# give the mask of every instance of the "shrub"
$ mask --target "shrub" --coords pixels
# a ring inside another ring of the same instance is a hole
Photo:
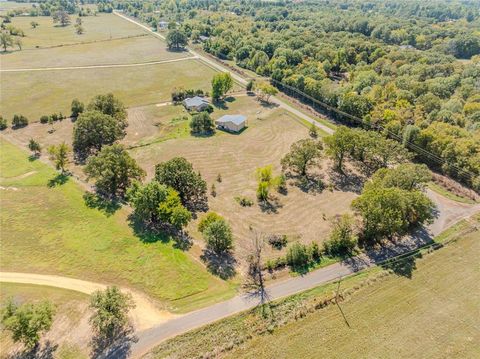
[[[199,232],[203,233],[206,228],[213,222],[219,220],[223,220],[223,217],[218,214],[215,212],[208,212],[207,214],[202,217],[197,227]]]
[[[204,229],[203,234],[205,240],[209,249],[217,253],[225,252],[233,248],[233,237],[231,229],[227,222],[223,219],[219,219],[212,222]]]
[[[53,121],[55,122],[59,120],[59,116],[55,113],[54,113],[50,116],[52,120]]]
[[[275,259],[268,260],[265,265],[266,269],[271,272],[271,271],[279,269],[285,267],[287,263],[285,257],[279,257]]]
[[[25,116],[21,115],[14,115],[12,122],[12,128],[16,129],[19,128],[26,127],[28,124],[29,123],[27,118]]]
[[[236,202],[240,204],[243,207],[249,207],[253,205],[254,204],[253,200],[250,199],[246,197],[242,196],[238,196],[234,198]]]
[[[0,131],[3,130],[4,130],[8,127],[7,122],[6,118],[5,120],[0,114]]]
[[[312,263],[316,263],[320,262],[321,258],[321,251],[319,246],[317,242],[313,242],[309,245],[308,250],[308,252],[309,258]]]
[[[268,243],[274,248],[278,250],[279,250],[286,246],[288,241],[286,235],[283,235],[273,234],[268,237]]]
[[[296,242],[289,248],[286,257],[286,263],[293,268],[301,268],[306,267],[309,263],[309,256],[307,252],[307,247],[300,243]]]
[[[47,124],[49,121],[50,116],[46,115],[44,115],[40,117],[40,123],[45,124]]]
[[[330,236],[329,240],[325,241],[323,245],[325,253],[334,256],[340,256],[349,255],[353,253],[357,245],[358,238],[354,231],[353,224],[353,218],[347,214],[335,220],[333,226],[333,230]]]

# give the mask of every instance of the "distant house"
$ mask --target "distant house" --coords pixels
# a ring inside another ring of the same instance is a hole
[[[158,24],[157,28],[160,29],[162,29],[163,30],[168,28],[168,22],[164,21],[159,21]]]
[[[240,132],[246,125],[246,116],[240,115],[225,115],[216,120],[215,122],[218,128],[221,129],[233,132]]]
[[[200,41],[203,42],[207,41],[209,38],[208,36],[200,35],[199,38]]]
[[[192,98],[188,98],[183,101],[183,104],[188,111],[194,111],[199,112],[204,110],[208,108],[209,104],[209,103],[205,98],[198,96],[196,96]]]

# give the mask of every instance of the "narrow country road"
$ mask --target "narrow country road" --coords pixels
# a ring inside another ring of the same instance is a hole
[[[273,103],[283,108],[292,113],[296,116],[316,126],[328,134],[333,134],[334,130],[327,126],[317,121],[311,117],[300,111],[291,106],[276,96],[272,96],[270,100]],[[192,49],[187,47],[187,51],[195,57],[199,59],[215,69],[222,72],[229,72],[233,79],[243,85],[247,84],[249,81],[236,73],[231,71],[223,66]],[[146,31],[163,40],[165,40],[165,36],[156,32],[152,30],[148,27],[139,22],[116,11],[114,11],[114,14],[128,21],[133,23],[142,28]]]
[[[39,285],[55,287],[84,293],[89,295],[98,290],[104,290],[108,285],[61,276],[11,272],[0,272],[0,283],[15,283]],[[136,330],[145,330],[166,321],[174,319],[177,316],[167,311],[161,311],[144,295],[135,291],[125,288],[119,288],[124,292],[130,293],[136,306],[130,313]]]
[[[175,59],[157,61],[145,62],[141,63],[119,64],[111,64],[91,65],[81,66],[59,67],[50,67],[30,68],[8,69],[0,69],[0,72],[23,72],[44,71],[67,70],[91,69],[102,68],[117,68],[130,67],[149,66],[153,65],[171,63],[189,60],[194,60],[199,58],[195,56],[186,57]]]

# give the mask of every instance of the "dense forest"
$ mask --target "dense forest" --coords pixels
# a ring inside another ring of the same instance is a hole
[[[120,1],[113,2],[113,7],[118,8],[154,26],[161,20],[178,22],[182,31],[195,42],[201,36],[209,38],[203,44],[204,50],[222,59],[233,60],[240,66],[295,88],[331,106],[361,119],[366,124],[417,148],[425,149],[431,153],[423,156],[426,161],[478,190],[480,185],[480,4],[476,1],[439,0],[435,1],[343,0],[309,1],[229,1],[198,0],[194,1],[164,1],[160,2]]]
[[[143,1],[115,0],[111,1],[92,1],[98,4],[98,10],[108,12],[117,9],[140,19],[155,28],[160,21],[170,22],[169,29],[176,28],[190,38],[191,42],[201,42],[204,50],[221,59],[234,61],[237,65],[272,79],[274,84],[283,89],[287,85],[333,108],[360,119],[365,127],[380,130],[387,136],[399,139],[408,147],[424,154],[420,159],[480,191],[480,4],[478,0],[361,0],[271,1],[197,0]],[[349,119],[334,112],[330,112],[340,123]]]

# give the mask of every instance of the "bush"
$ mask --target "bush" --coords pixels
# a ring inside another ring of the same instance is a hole
[[[29,123],[27,118],[25,116],[21,115],[14,115],[12,122],[12,128],[16,129],[19,128],[26,127],[28,124]]]
[[[198,231],[202,233],[203,233],[206,228],[213,222],[219,220],[223,220],[223,217],[219,215],[215,212],[208,212],[207,214],[202,217],[198,225]]]
[[[55,113],[54,113],[50,116],[52,120],[53,121],[55,122],[59,120],[59,116]]]
[[[274,248],[278,250],[280,250],[287,245],[288,240],[286,235],[283,235],[273,234],[268,237],[268,243]]]
[[[338,219],[336,219],[333,226],[333,230],[330,236],[329,240],[325,241],[323,245],[325,253],[332,256],[341,256],[350,255],[354,252],[357,245],[358,238],[354,231],[353,224],[353,218],[349,215],[344,215]]]
[[[319,246],[317,242],[313,242],[309,245],[308,249],[308,253],[309,257],[311,263],[316,263],[320,262],[321,258],[321,251]]]
[[[309,256],[307,252],[307,247],[300,243],[296,242],[289,248],[286,257],[286,262],[290,267],[294,268],[303,268],[309,265]]]
[[[40,117],[40,123],[45,124],[47,124],[49,122],[50,116],[46,115],[44,115]]]
[[[268,260],[265,265],[266,269],[271,272],[274,270],[280,269],[286,266],[286,261],[285,257],[279,257],[275,259]]]
[[[7,122],[6,118],[5,120],[0,114],[0,131],[3,130],[4,130],[8,127]]]
[[[225,252],[233,248],[233,237],[231,229],[227,222],[223,219],[219,219],[212,222],[204,229],[203,234],[205,240],[209,249],[217,253]]]
[[[195,114],[192,118],[190,125],[191,131],[193,134],[200,135],[213,134],[215,131],[215,125],[213,119],[209,116],[208,112],[200,112],[202,113]]]
[[[238,196],[234,198],[236,202],[240,204],[243,207],[249,207],[253,205],[254,204],[253,200],[250,199],[246,197],[242,196]]]

